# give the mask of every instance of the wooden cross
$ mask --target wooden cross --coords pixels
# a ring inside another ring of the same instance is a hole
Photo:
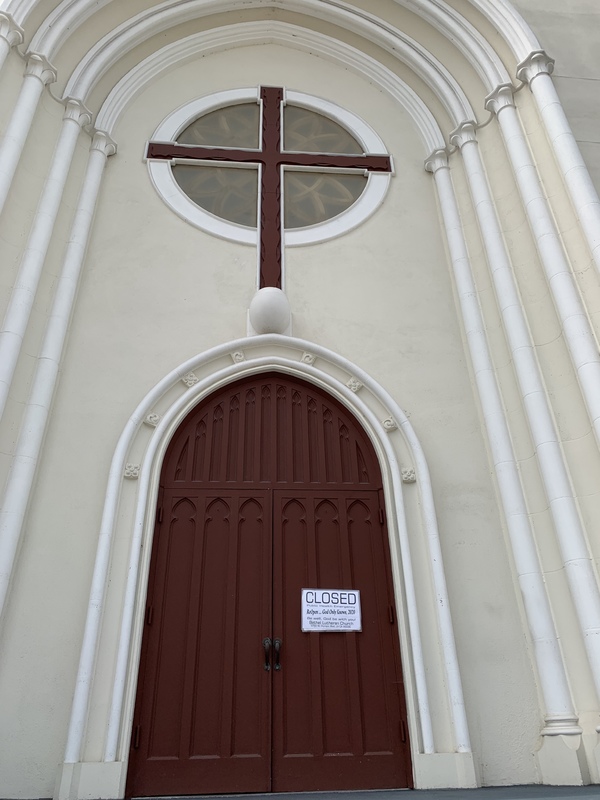
[[[303,167],[359,169],[365,171],[391,172],[391,162],[389,156],[377,155],[357,155],[286,152],[282,150],[281,123],[281,105],[285,91],[280,87],[261,87],[260,94],[262,105],[262,127],[261,148],[257,150],[218,148],[171,143],[149,142],[146,154],[147,158],[168,160],[179,158],[261,165],[259,241],[260,277],[260,288],[269,286],[281,288],[282,236],[281,207],[282,191],[281,166],[299,166]]]

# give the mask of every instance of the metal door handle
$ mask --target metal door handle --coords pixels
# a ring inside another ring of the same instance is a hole
[[[262,643],[263,645],[265,657],[264,666],[264,671],[270,671],[270,650],[272,642],[269,637],[264,638]]]
[[[274,671],[281,671],[280,656],[280,652],[282,645],[282,640],[278,638],[274,639],[275,660]]]

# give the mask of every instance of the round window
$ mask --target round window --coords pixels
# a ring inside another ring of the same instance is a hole
[[[343,233],[370,215],[381,202],[387,188],[391,172],[389,156],[373,156],[386,152],[383,143],[366,123],[333,104],[295,92],[287,92],[283,103],[265,108],[258,91],[254,89],[220,93],[189,104],[175,112],[160,125],[148,147],[148,163],[153,183],[170,207],[185,219],[203,229],[236,241],[256,243],[260,204],[266,205],[267,192],[279,194],[285,244],[289,246],[323,240]]]

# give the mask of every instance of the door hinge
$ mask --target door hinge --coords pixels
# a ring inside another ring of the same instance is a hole
[[[133,748],[138,750],[140,742],[141,726],[142,725],[137,725],[134,730],[133,741]]]
[[[393,605],[390,604],[388,607],[388,611],[389,619],[390,624],[394,624],[394,622],[395,618]]]
[[[400,722],[400,733],[402,742],[406,742],[407,740],[406,725],[403,719],[401,719]]]
[[[151,625],[153,620],[153,606],[148,606],[146,614],[146,623],[147,625]]]
[[[379,521],[382,526],[384,523],[384,513],[382,508],[379,508]]]
[[[163,516],[163,508],[161,507],[159,507],[157,516],[159,525],[161,522],[162,524]]]

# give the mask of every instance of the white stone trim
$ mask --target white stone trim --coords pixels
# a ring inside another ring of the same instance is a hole
[[[451,40],[460,51],[470,65],[474,68],[483,84],[489,91],[497,84],[510,81],[510,77],[500,57],[480,32],[460,13],[442,0],[393,0],[398,4],[418,15],[447,38]]]
[[[503,511],[532,640],[536,664],[544,701],[545,735],[578,735],[582,733],[574,707],[538,554],[506,416],[487,340],[484,320],[479,304],[468,252],[447,160],[439,156],[427,166],[434,174],[462,318]],[[515,286],[478,150],[472,126],[467,126],[452,136],[452,143],[461,147],[470,188],[501,310],[519,316]],[[537,363],[532,363],[533,349],[524,319],[517,325],[512,317],[504,321],[517,375],[537,373]],[[530,421],[535,436],[536,425]],[[506,289],[512,285],[512,293]]]
[[[557,161],[598,272],[600,275],[600,199],[583,158],[551,78],[554,62],[544,51],[535,51],[517,66],[517,76],[528,82],[544,124]]]
[[[482,15],[488,19],[513,52],[517,61],[522,61],[532,50],[539,50],[541,46],[538,39],[524,19],[516,10],[509,0],[468,0]]]
[[[600,591],[591,556],[543,382],[528,331],[517,289],[513,282],[506,279],[512,272],[495,214],[487,214],[486,238],[489,257],[502,268],[504,297],[499,298],[507,337],[511,343],[521,392],[538,458],[538,463],[554,524],[566,574],[581,630],[598,699],[600,693]],[[498,115],[498,122],[527,218],[561,325],[565,341],[598,442],[600,442],[600,359],[595,338],[577,289],[516,109],[512,104],[506,87],[502,86],[488,98],[489,107]],[[465,159],[472,158],[476,153],[472,142],[464,146]],[[480,165],[472,162],[471,169],[483,173]]]
[[[15,173],[41,96],[45,85],[44,78],[42,74],[43,70],[37,57],[27,61],[27,71],[23,79],[19,96],[3,137],[0,143],[0,214],[2,213],[10,188]],[[50,74],[46,69],[46,77]]]
[[[448,707],[436,709],[436,719],[450,713],[456,751],[470,752],[465,712],[448,604],[431,483],[423,451],[405,414],[388,394],[356,365],[318,345],[290,337],[263,335],[228,343],[184,362],[151,390],[130,418],[117,445],[110,472],[71,719],[65,762],[73,764],[81,760],[102,612],[105,602],[112,541],[120,524],[122,536],[133,537],[111,709],[104,755],[104,761],[125,761],[135,685],[145,581],[139,546],[152,535],[153,511],[162,456],[172,434],[185,415],[201,398],[222,385],[244,375],[275,369],[301,376],[329,391],[356,415],[373,441],[384,475],[397,594],[401,598],[398,580],[401,570],[406,606],[399,615],[406,613],[410,634],[410,643],[407,679],[415,688],[418,712],[414,705],[411,733],[416,751],[434,753],[435,746],[420,636],[428,635],[430,647],[439,652],[445,678],[438,691],[448,698]],[[434,630],[420,630],[402,498],[402,483],[397,448],[403,441],[418,476],[419,494],[438,622]],[[123,522],[123,470],[133,447],[137,453],[135,461],[141,463],[135,506],[135,521]],[[203,378],[173,399],[172,389],[191,371],[202,374]],[[378,420],[388,411],[399,421],[399,429],[388,434]],[[155,429],[143,424],[150,411],[161,416]],[[360,392],[355,393],[344,384],[352,377],[364,384]],[[244,352],[244,361],[231,364],[231,352]],[[406,647],[408,639],[405,632],[402,644]],[[122,510],[117,521],[118,504]],[[410,690],[406,699],[412,703]]]
[[[8,304],[0,334],[0,420],[3,415],[7,399],[30,316],[57,215],[59,211],[64,190],[81,127],[90,121],[90,114],[79,101],[69,100],[66,105],[60,134],[36,211],[28,241],[22,257],[17,278]]]
[[[427,20],[447,38],[458,42],[463,53],[478,72],[484,71],[486,75],[501,64],[497,55],[484,48],[486,52],[482,53],[478,33],[461,15],[441,0],[395,0],[400,4]],[[106,6],[112,0],[64,0],[49,14],[33,37],[32,48],[51,56],[60,49],[81,23]],[[518,61],[524,59],[529,52],[540,48],[538,41],[525,21],[506,0],[471,0],[472,4],[489,20],[508,44]],[[36,0],[7,0],[5,7],[21,25],[36,5]],[[484,59],[490,61],[484,67]]]
[[[422,139],[426,154],[445,146],[444,138],[435,119],[418,95],[393,72],[359,50],[325,35],[294,25],[273,20],[268,22],[249,22],[195,34],[171,44],[152,54],[130,70],[112,89],[99,112],[95,123],[98,128],[113,134],[121,115],[147,84],[163,72],[176,65],[205,54],[234,46],[274,43],[318,55],[366,77],[393,98],[411,117]]]
[[[289,10],[327,21],[365,37],[410,67],[436,94],[455,126],[466,120],[474,118],[473,110],[463,90],[447,69],[420,44],[400,30],[371,14],[361,11],[338,0],[284,0],[284,7]],[[179,24],[216,11],[223,13],[236,8],[235,0],[205,0],[200,7],[195,0],[168,0],[163,3],[146,10],[124,22],[97,42],[77,65],[67,83],[65,94],[84,100],[102,75],[134,47],[152,36]],[[270,6],[269,0],[247,0],[247,8]]]
[[[148,159],[147,164],[152,183],[166,204],[179,216],[196,227],[228,240],[256,246],[258,238],[257,229],[239,225],[216,216],[195,204],[182,190],[173,176],[170,161]],[[284,244],[289,247],[316,243],[340,236],[357,226],[374,213],[384,199],[391,177],[389,173],[369,173],[366,187],[359,198],[345,211],[328,220],[309,227],[284,231]],[[160,123],[152,137],[152,141],[171,142],[195,119],[217,108],[247,102],[259,102],[259,89],[255,87],[218,92],[190,102],[176,110]],[[366,154],[386,154],[385,144],[371,127],[356,115],[327,100],[291,90],[285,90],[285,102],[315,111],[332,119],[355,136],[362,146]]]
[[[1,504],[0,529],[0,618],[10,582],[39,458],[46,431],[48,418],[59,373],[60,363],[76,294],[97,198],[107,156],[114,152],[114,145],[102,135],[96,134],[92,143],[88,165],[72,225],[62,270],[56,290],[32,384],[31,392],[24,411],[15,452],[13,456]]]
[[[0,11],[0,71],[12,47],[16,46],[22,43],[24,38],[24,32],[21,26],[16,23],[12,15],[4,12]]]

